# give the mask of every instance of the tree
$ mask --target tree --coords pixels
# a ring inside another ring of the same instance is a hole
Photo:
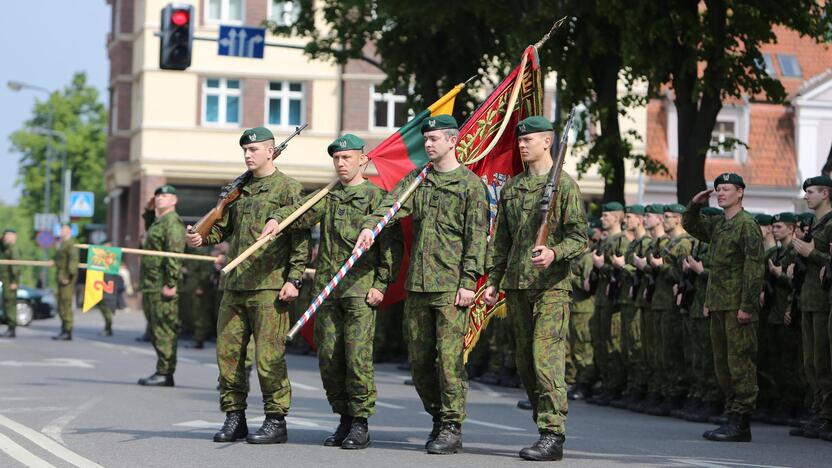
[[[698,192],[706,188],[704,173],[707,152],[712,148],[711,135],[724,100],[745,96],[777,103],[783,103],[786,97],[782,83],[766,73],[760,49],[762,45],[776,41],[773,25],[783,25],[804,35],[819,39],[828,31],[827,7],[814,0],[674,0],[667,2],[634,2],[627,18],[628,29],[639,32],[625,37],[625,47],[635,69],[647,76],[656,93],[662,85],[671,88],[678,117],[678,159],[677,174],[686,174],[677,178],[677,195],[679,203],[686,203]]]

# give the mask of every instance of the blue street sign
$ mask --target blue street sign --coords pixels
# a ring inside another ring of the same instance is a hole
[[[52,233],[53,237],[58,238],[60,235],[60,229],[62,225],[59,223],[57,223],[52,226]],[[78,225],[75,223],[70,223],[71,233],[72,237],[77,238],[78,234]]]
[[[264,28],[259,28],[239,26],[230,26],[220,25],[218,44],[218,55],[225,56],[231,56],[262,59],[264,55],[264,49],[266,33]]]
[[[55,236],[50,231],[46,230],[42,230],[37,233],[36,238],[36,243],[42,248],[47,248],[53,245],[55,241]]]
[[[74,191],[70,193],[69,212],[69,217],[92,217],[94,212],[94,196],[93,192],[78,192]]]

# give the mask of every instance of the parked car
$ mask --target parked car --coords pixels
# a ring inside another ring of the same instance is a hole
[[[20,286],[17,291],[17,324],[20,326],[28,326],[33,319],[45,319],[54,317],[56,313],[56,302],[52,291],[32,288],[25,286]],[[2,301],[0,301],[0,321],[6,324],[6,312],[3,307]],[[2,295],[3,285],[0,281],[0,295]]]

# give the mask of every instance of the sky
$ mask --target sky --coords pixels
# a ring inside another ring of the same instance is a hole
[[[30,90],[12,91],[6,86],[9,80],[20,81],[52,90],[61,89],[69,83],[73,74],[78,71],[86,71],[89,84],[97,88],[101,94],[101,100],[106,103],[109,66],[106,50],[106,36],[110,28],[110,7],[105,0],[28,0],[3,2],[3,12],[0,16],[0,111],[0,203],[17,204],[19,188],[14,186],[18,177],[18,161],[21,155],[10,150],[9,136],[29,118],[36,100],[45,100],[46,93]]]

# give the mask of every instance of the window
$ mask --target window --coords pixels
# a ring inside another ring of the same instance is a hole
[[[270,8],[269,19],[279,26],[291,26],[296,22],[300,14],[300,10],[301,6],[299,1],[293,1],[271,0],[269,4]]]
[[[779,54],[777,55],[781,71],[782,76],[787,77],[801,77],[802,75],[800,66],[795,56],[793,55]]]
[[[209,78],[204,80],[203,93],[203,123],[208,124],[216,124],[223,125],[240,123],[241,107],[241,85],[240,80],[232,79]]]
[[[718,150],[712,150],[707,156],[717,158],[727,158],[732,159],[735,157],[737,149],[736,144],[732,144],[731,141],[737,138],[736,127],[736,122],[727,120],[718,120],[715,125],[712,133],[711,146],[714,147],[720,146]],[[729,147],[723,146],[727,144],[732,145]]]
[[[243,18],[243,8],[244,0],[206,0],[205,22],[210,23],[216,23],[220,22],[228,24],[242,24]]]
[[[301,124],[305,117],[304,94],[304,84],[300,82],[278,81],[274,81],[269,83],[266,94],[267,104],[267,124],[285,127],[297,126]]]
[[[770,54],[762,54],[762,60],[759,59],[755,60],[756,66],[761,70],[765,71],[769,76],[774,77],[776,76],[776,72],[774,68],[774,65],[772,57]]]
[[[385,93],[377,92],[375,84],[370,89],[371,99],[371,128],[380,129],[395,129],[401,127],[407,122],[408,114],[405,91],[401,89],[396,89],[395,94],[389,92]]]

